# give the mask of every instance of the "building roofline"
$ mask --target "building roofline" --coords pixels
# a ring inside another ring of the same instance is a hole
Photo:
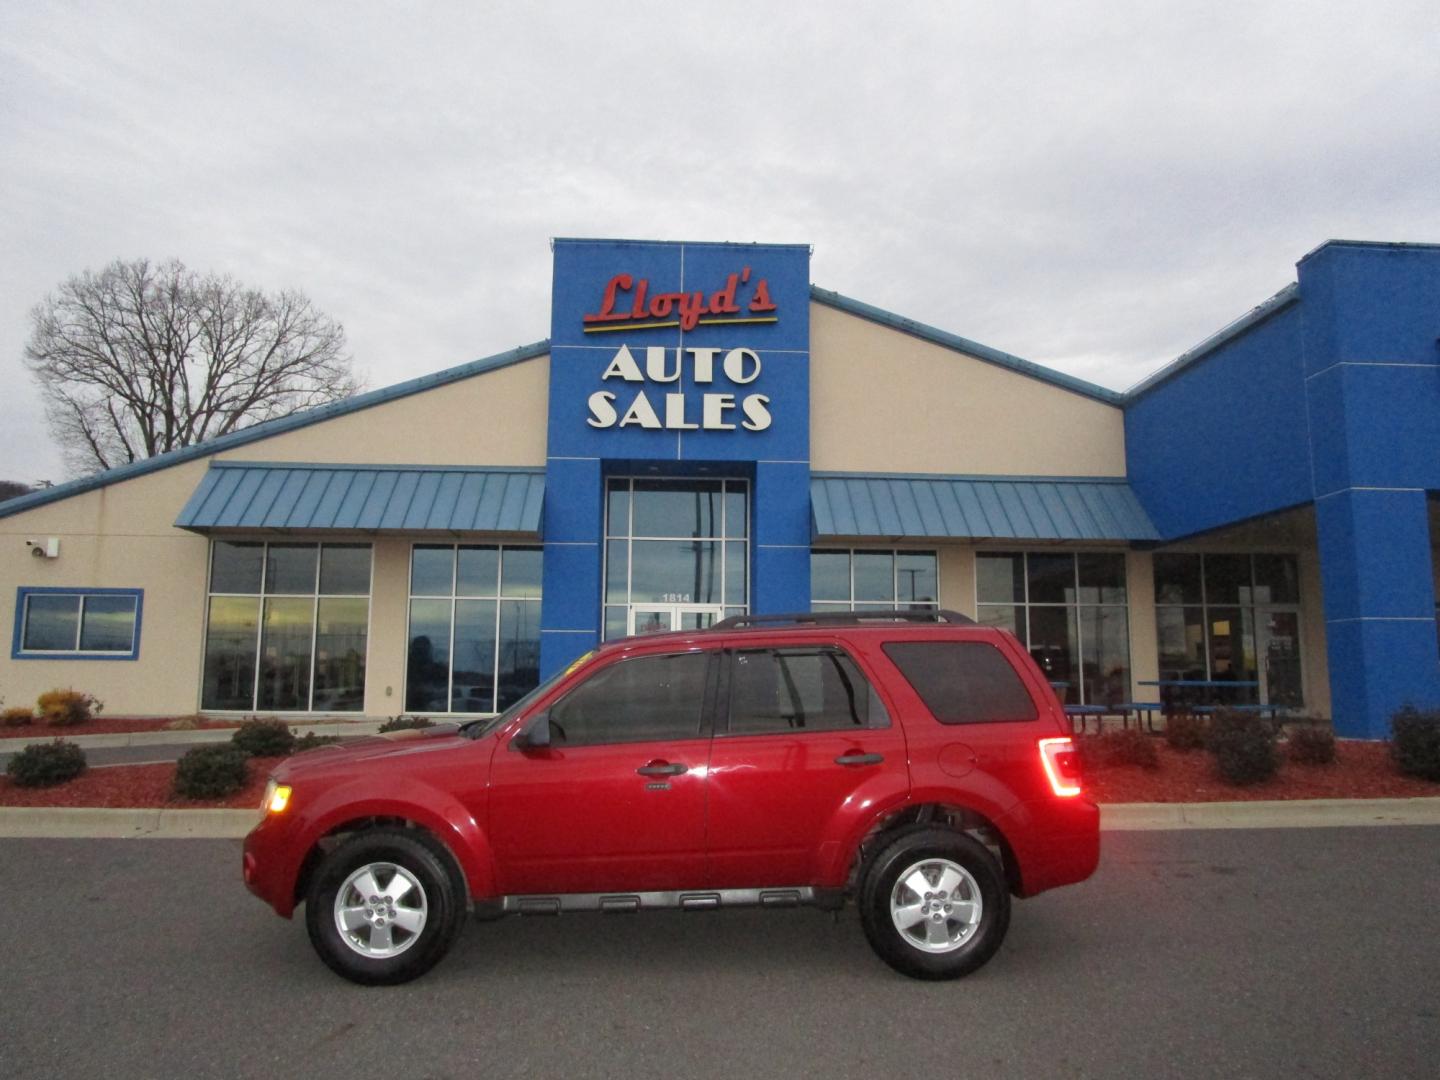
[[[1365,248],[1372,249],[1386,249],[1400,251],[1413,250],[1432,251],[1440,251],[1440,243],[1418,242],[1374,241],[1331,239],[1323,242],[1302,256],[1297,265],[1302,264],[1322,251],[1331,247]]]
[[[549,340],[543,340],[501,353],[256,425],[226,435],[108,470],[0,503],[0,519],[84,493],[301,428],[546,355],[550,351]]]
[[[442,464],[387,463],[383,464],[279,461],[252,459],[224,459],[212,461],[209,467],[217,469],[233,468],[237,469],[254,468],[337,471],[410,472],[505,473],[538,474],[546,471],[545,466],[501,465],[497,466]]]
[[[1298,283],[1291,283],[1272,296],[1131,387],[1124,394],[1124,403],[1127,407],[1140,398],[1214,352],[1300,300]]]
[[[813,253],[813,245],[806,243],[776,243],[745,241],[693,241],[623,238],[561,237],[551,237],[551,245],[585,243],[589,244],[600,243],[621,246],[645,246],[664,245],[678,247],[714,247],[786,250],[802,250]]]
[[[811,300],[938,345],[958,351],[1009,370],[1110,405],[1122,405],[1125,398],[1123,394],[925,324],[898,315],[832,291],[811,285]]]

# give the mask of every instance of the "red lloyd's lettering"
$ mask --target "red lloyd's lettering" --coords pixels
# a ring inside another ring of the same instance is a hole
[[[742,310],[737,298],[738,287],[749,282],[752,270],[747,265],[741,272],[729,274],[723,287],[706,296],[704,291],[651,293],[648,278],[635,279],[629,274],[616,274],[606,283],[599,311],[583,314],[582,321],[588,328],[611,322],[651,319],[666,319],[677,313],[680,327],[685,331],[694,330],[703,316],[737,315]],[[778,310],[770,296],[767,279],[759,278],[756,283],[747,308],[750,313],[767,314]],[[617,306],[622,294],[632,293],[628,310]]]
[[[619,320],[629,317],[626,313],[614,311],[617,291],[629,291],[633,280],[629,274],[618,274],[611,278],[605,289],[600,313],[586,314],[582,320],[586,323],[593,323]],[[647,283],[642,280],[641,285],[642,292]]]

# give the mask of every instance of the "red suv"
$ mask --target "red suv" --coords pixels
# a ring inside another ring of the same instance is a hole
[[[1099,855],[1098,809],[1081,793],[1078,764],[1063,711],[1042,674],[1013,636],[946,611],[734,617],[707,630],[627,638],[587,654],[498,717],[377,738],[293,757],[274,771],[258,825],[245,841],[243,868],[247,886],[286,918],[304,901],[309,935],[321,958],[341,976],[363,983],[402,983],[433,967],[458,936],[467,908],[483,915],[811,905],[834,909],[853,898],[874,951],[895,969],[917,978],[948,979],[974,971],[993,955],[1007,931],[1011,895],[1028,896],[1089,877]]]

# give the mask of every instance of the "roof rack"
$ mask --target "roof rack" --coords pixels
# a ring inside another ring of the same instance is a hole
[[[894,622],[973,624],[974,620],[962,614],[946,609],[871,609],[859,611],[832,611],[732,616],[712,625],[710,630],[728,630],[741,628],[789,624],[802,625],[858,625],[863,623]]]

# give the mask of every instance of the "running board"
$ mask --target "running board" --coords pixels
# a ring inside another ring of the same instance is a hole
[[[764,888],[544,895],[521,895],[507,896],[483,905],[498,914],[551,915],[574,912],[631,913],[654,909],[687,910],[707,910],[736,907],[763,907],[768,908],[809,906],[838,910],[844,903],[844,890],[807,887]]]

